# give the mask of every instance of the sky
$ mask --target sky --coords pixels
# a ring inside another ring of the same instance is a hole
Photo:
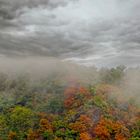
[[[79,64],[87,66],[110,67],[118,65],[135,66],[140,65],[140,0],[0,0],[0,59],[4,61],[4,58],[16,58],[39,57],[43,57],[47,58],[50,57],[64,61],[70,61]]]

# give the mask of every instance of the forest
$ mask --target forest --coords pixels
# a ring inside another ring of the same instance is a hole
[[[70,75],[62,75],[56,71],[56,72],[40,78],[34,78],[28,74],[21,74],[12,76],[5,73],[0,73],[0,140],[140,140],[140,119],[139,88],[139,84],[140,80],[137,75],[140,73],[140,68],[127,68],[123,66],[117,66],[119,67],[112,68],[94,69],[90,68],[90,73],[86,73],[84,78],[87,77],[91,80],[79,79],[74,75],[74,78]],[[92,71],[95,75],[91,75]]]

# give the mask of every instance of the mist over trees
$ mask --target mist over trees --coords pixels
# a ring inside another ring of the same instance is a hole
[[[139,108],[140,106],[138,97],[139,93],[139,86],[136,88],[137,83],[140,79],[140,78],[134,79],[139,73],[139,68],[126,68],[123,66],[118,66],[115,68],[104,68],[100,69],[83,67],[84,66],[72,66],[78,69],[83,69],[79,75],[73,75],[76,77],[71,77],[71,74],[66,73],[64,74],[56,70],[43,77],[34,78],[29,73],[27,74],[12,75],[7,73],[1,73],[0,76],[0,138],[3,140],[70,140],[98,140],[96,139],[105,140],[138,140],[140,137],[140,123]]]

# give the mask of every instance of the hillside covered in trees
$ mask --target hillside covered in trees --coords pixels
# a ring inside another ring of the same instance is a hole
[[[140,140],[140,119],[139,90],[139,79],[135,76],[139,73],[139,69],[126,69],[122,66],[110,69],[106,69],[94,70],[98,76],[98,78],[91,75],[90,82],[85,82],[86,80],[79,80],[75,77],[73,78],[69,75],[64,76],[57,74],[50,75],[43,78],[34,79],[28,75],[9,76],[9,75],[1,73],[0,76],[0,139],[3,140]]]

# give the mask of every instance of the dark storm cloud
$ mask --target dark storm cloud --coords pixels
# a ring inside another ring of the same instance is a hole
[[[51,1],[41,0],[0,0],[0,55],[13,56],[51,56],[62,59],[75,61],[82,64],[91,65],[95,64],[99,66],[109,66],[121,64],[134,65],[140,64],[140,44],[140,0],[131,1],[133,0],[104,0],[106,1],[98,0],[55,0]]]
[[[25,7],[28,8],[34,8],[40,6],[44,6],[46,7],[47,5],[47,8],[55,8],[60,5],[64,5],[62,6],[66,5],[66,1],[64,0],[52,0],[54,1],[48,0],[0,0],[0,17],[4,18],[5,19],[10,19],[8,20],[15,18],[21,14],[22,14],[22,10],[21,12],[20,10]]]

